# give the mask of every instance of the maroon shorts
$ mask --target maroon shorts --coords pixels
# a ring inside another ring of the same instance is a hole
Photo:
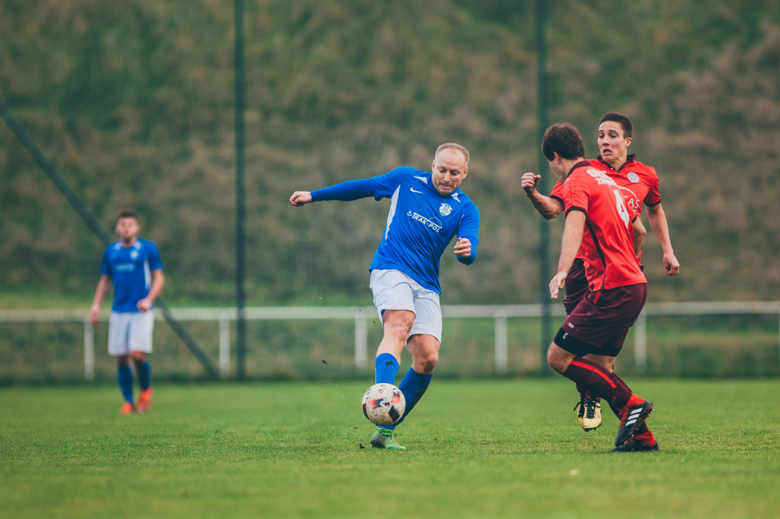
[[[566,319],[554,340],[555,344],[567,351],[578,356],[590,354],[617,356],[621,349],[628,331],[640,314],[645,303],[647,295],[647,284],[643,283],[597,292],[589,291]]]
[[[563,304],[567,315],[571,314],[574,309],[589,291],[589,287],[585,271],[584,260],[576,258],[569,272],[565,281],[565,289],[566,295],[563,301]]]

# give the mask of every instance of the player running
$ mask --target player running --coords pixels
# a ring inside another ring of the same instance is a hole
[[[666,273],[672,276],[678,275],[680,266],[672,249],[667,222],[661,203],[658,178],[654,168],[634,160],[634,155],[628,155],[628,148],[632,141],[633,126],[629,118],[611,111],[603,115],[598,128],[598,143],[600,154],[596,160],[608,169],[609,176],[618,184],[625,199],[627,207],[641,215],[643,203],[647,208],[648,217],[651,226],[661,245],[664,252],[663,260]],[[548,198],[535,191],[539,177],[532,173],[525,173],[522,179],[522,185],[535,208],[547,219],[556,218],[564,209],[562,185],[559,181]],[[577,256],[566,279],[564,305],[568,315],[587,292],[588,288],[581,251]],[[580,391],[580,401],[575,407],[581,427],[586,431],[594,430],[601,425],[600,400]],[[634,230],[634,247],[641,264],[641,250],[646,232],[639,218],[633,222]],[[604,360],[589,356],[590,360],[597,362]]]
[[[551,126],[544,135],[542,147],[551,169],[563,186],[563,203],[566,209],[566,221],[557,273],[550,282],[551,297],[555,299],[563,287],[578,251],[582,251],[589,290],[566,319],[547,352],[549,365],[595,397],[606,399],[621,421],[613,452],[648,451],[658,450],[658,443],[644,421],[654,409],[651,403],[635,394],[613,370],[614,360],[621,350],[626,334],[641,312],[647,297],[646,281],[635,253],[631,223],[639,215],[626,206],[620,187],[608,174],[608,170],[597,161],[584,161],[584,144],[578,130],[568,122]],[[602,362],[589,361],[588,355],[602,357]]]
[[[154,323],[153,302],[163,288],[164,283],[163,266],[157,246],[152,242],[138,237],[139,229],[137,214],[132,211],[122,211],[117,218],[116,231],[121,240],[107,246],[104,252],[100,271],[101,275],[90,311],[89,318],[93,324],[99,321],[102,301],[111,283],[114,287],[114,296],[109,323],[108,354],[117,358],[117,373],[119,385],[125,401],[120,410],[121,414],[143,413],[150,410],[152,401],[151,372],[150,364],[145,355],[152,352],[152,335]],[[133,397],[133,377],[129,362],[130,357],[134,361],[141,391],[136,408]]]
[[[406,399],[406,411],[399,421],[390,426],[378,426],[371,439],[372,447],[387,449],[406,449],[397,442],[394,431],[421,399],[430,383],[438,359],[442,330],[439,272],[440,259],[448,244],[457,236],[454,252],[459,262],[468,265],[476,260],[480,215],[476,205],[458,188],[468,173],[469,152],[461,145],[448,143],[437,147],[431,173],[408,167],[397,168],[383,175],[367,179],[353,180],[311,192],[296,191],[289,200],[292,205],[301,206],[307,203],[333,200],[350,201],[372,196],[377,200],[390,197],[391,204],[384,232],[369,269],[373,299],[384,328],[384,336],[378,348],[375,363],[375,382],[394,384],[405,342],[412,357],[412,365],[398,386]]]

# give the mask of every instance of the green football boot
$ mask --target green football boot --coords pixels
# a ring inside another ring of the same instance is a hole
[[[391,450],[405,450],[406,448],[398,443],[395,438],[396,434],[394,430],[377,427],[377,428],[370,441],[372,447]]]

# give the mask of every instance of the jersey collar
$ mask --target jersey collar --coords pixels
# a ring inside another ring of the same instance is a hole
[[[586,167],[591,165],[590,161],[586,159],[581,161],[577,163],[573,166],[572,167],[566,176],[567,179],[576,169],[577,169],[581,167]]]
[[[627,159],[625,163],[621,167],[616,170],[608,163],[602,158],[600,154],[599,154],[596,159],[602,164],[608,168],[613,170],[619,172],[628,165],[633,162],[634,162],[635,154],[631,154],[627,155]]]

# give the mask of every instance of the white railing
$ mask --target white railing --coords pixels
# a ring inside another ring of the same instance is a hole
[[[776,314],[780,324],[780,302],[684,302],[680,303],[647,303],[633,328],[635,332],[635,357],[636,369],[641,372],[645,370],[647,365],[646,316],[657,316],[753,314]],[[376,316],[374,307],[255,307],[245,309],[246,320],[354,320],[355,365],[358,370],[368,369],[368,320]],[[507,318],[542,317],[542,304],[522,305],[443,305],[442,310],[444,318],[466,319],[471,318],[494,319],[495,373],[506,373],[508,368],[508,345]],[[85,378],[91,381],[94,377],[94,328],[88,319],[86,310],[0,310],[0,322],[84,322],[84,362]],[[217,321],[219,325],[219,368],[221,376],[228,377],[230,370],[230,321],[237,320],[237,310],[233,308],[185,308],[171,310],[175,318],[181,321]],[[553,316],[562,318],[565,312],[560,304],[551,306]],[[108,321],[108,312],[102,312],[101,321]],[[163,320],[161,313],[156,313],[156,320]],[[780,337],[777,344],[780,357]]]

